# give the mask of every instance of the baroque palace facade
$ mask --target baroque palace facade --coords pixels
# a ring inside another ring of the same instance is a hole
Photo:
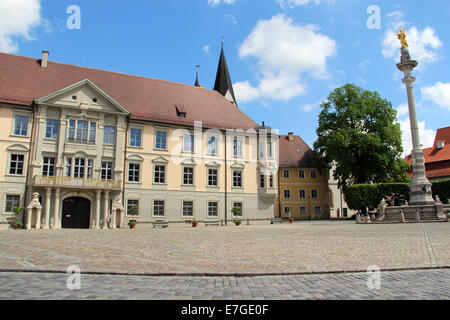
[[[174,221],[233,219],[231,209],[236,206],[242,207],[242,219],[268,219],[274,216],[277,190],[278,150],[278,135],[268,127],[258,125],[238,109],[228,69],[222,48],[214,90],[193,86],[52,62],[48,62],[48,52],[44,52],[41,60],[0,53],[0,189],[0,226],[6,226],[15,206],[27,207],[22,218],[27,228],[124,228],[130,219],[137,220],[139,228],[157,220]],[[130,216],[130,207],[139,207],[139,216]]]

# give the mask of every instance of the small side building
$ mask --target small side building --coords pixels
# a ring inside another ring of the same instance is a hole
[[[314,166],[316,158],[313,152],[300,136],[295,136],[292,132],[287,135],[280,135],[279,140],[279,169],[278,176],[279,186],[278,195],[276,201],[276,217],[287,218],[292,218],[295,220],[309,220],[330,219],[330,192],[328,182],[328,172],[324,172],[320,173]]]

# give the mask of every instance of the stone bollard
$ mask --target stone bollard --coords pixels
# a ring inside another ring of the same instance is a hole
[[[415,222],[420,223],[421,221],[420,214],[419,210],[416,210],[415,215]]]
[[[362,222],[361,223],[361,218],[359,214],[356,214],[356,218],[355,219],[357,224],[361,224]]]
[[[400,221],[401,223],[405,223],[406,222],[404,214],[403,209],[400,209]]]

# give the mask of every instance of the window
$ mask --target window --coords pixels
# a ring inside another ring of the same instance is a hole
[[[10,174],[13,175],[23,175],[24,161],[24,155],[12,154],[11,155],[10,170]]]
[[[46,131],[46,138],[51,139],[57,139],[58,137],[59,125],[59,121],[57,120],[47,120]]]
[[[75,158],[74,165],[74,178],[84,178],[86,160],[81,158]]]
[[[315,210],[314,208],[316,214],[317,214],[321,213],[321,207],[319,206],[315,206]]]
[[[112,126],[105,126],[104,129],[104,133],[103,144],[110,145],[114,145],[115,143],[115,132],[116,128]]]
[[[154,202],[154,216],[164,216],[164,209],[165,203],[164,201],[156,200]]]
[[[140,208],[139,207],[139,200],[127,200],[127,215],[130,216],[131,216],[131,208],[136,207]]]
[[[28,117],[26,116],[21,116],[17,115],[15,118],[15,123],[14,134],[16,135],[23,136],[27,136],[28,126]]]
[[[299,173],[299,179],[304,179],[305,177],[305,172],[302,170],[300,170]]]
[[[234,157],[242,157],[242,141],[241,141],[236,137],[235,136],[233,143],[233,153]]]
[[[208,140],[208,147],[207,151],[209,155],[217,155],[217,142],[216,137],[209,137]]]
[[[234,202],[233,205],[233,207],[238,207],[240,208],[240,212],[239,214],[235,214],[235,216],[237,216],[242,217],[243,215],[243,204],[240,202]]]
[[[20,206],[20,196],[16,195],[6,195],[6,199],[5,212],[14,212],[14,207],[16,207]]]
[[[111,180],[112,178],[112,171],[113,163],[111,162],[103,161],[102,164],[101,175],[101,179],[104,180]]]
[[[312,170],[310,174],[311,175],[311,179],[316,179],[317,175],[316,176],[316,171],[314,170]]]
[[[291,197],[291,191],[289,190],[284,190],[284,198],[286,199],[290,199]]]
[[[140,182],[140,164],[134,163],[129,163],[128,181],[131,182]]]
[[[301,199],[305,199],[306,197],[306,190],[299,190],[299,198]]]
[[[259,145],[259,157],[260,159],[264,159],[265,157],[265,142],[260,142]]]
[[[183,170],[183,184],[186,185],[193,185],[194,183],[194,168],[190,167],[184,167]]]
[[[216,169],[208,169],[208,186],[212,186],[217,187],[218,185],[218,170]]]
[[[265,188],[266,183],[265,182],[265,176],[264,174],[260,174],[260,188]]]
[[[349,209],[345,208],[343,210],[343,216],[346,217],[348,216],[348,210]]]
[[[156,131],[156,135],[155,148],[159,150],[166,150],[167,148],[167,132],[163,131]]]
[[[218,217],[218,202],[208,202],[208,216],[211,217]]]
[[[269,187],[272,188],[274,187],[274,176],[275,175],[271,174],[269,176]]]
[[[55,163],[56,159],[51,157],[44,157],[43,166],[43,176],[55,176]]]
[[[193,202],[191,201],[183,201],[183,216],[192,217],[193,217]]]
[[[96,127],[96,122],[90,122],[82,120],[69,120],[69,134],[68,139],[72,141],[79,142],[87,143],[87,142],[91,143],[95,143]]]
[[[290,177],[290,171],[288,170],[284,170],[284,179],[289,179]]]
[[[141,147],[141,141],[142,131],[143,130],[139,129],[132,128],[130,131],[130,146],[133,147]]]
[[[194,136],[192,135],[184,135],[183,138],[183,152],[188,152],[193,153],[194,151]]]
[[[163,165],[155,165],[154,170],[154,183],[161,184],[165,184],[165,166]]]
[[[72,158],[67,158],[66,161],[66,177],[71,177],[72,175]]]
[[[233,173],[233,187],[240,188],[242,188],[242,171],[240,170],[234,170]]]
[[[271,158],[273,157],[272,142],[268,142],[268,157]]]
[[[291,209],[291,207],[286,207],[285,205],[284,209],[284,213],[290,215]]]
[[[311,197],[315,199],[316,198],[318,198],[318,191],[316,190],[311,190]]]
[[[299,208],[299,213],[301,214],[305,214],[306,212],[306,207],[302,206]]]

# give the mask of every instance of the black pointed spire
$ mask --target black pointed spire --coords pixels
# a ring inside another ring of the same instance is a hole
[[[196,68],[196,80],[194,86],[199,87],[200,87],[200,85],[198,77],[199,69],[200,65],[197,65]]]
[[[219,92],[228,100],[237,106],[237,104],[233,88],[231,79],[226,60],[224,52],[223,45],[224,41],[222,39],[222,46],[220,58],[216,78],[215,83],[214,90]]]

